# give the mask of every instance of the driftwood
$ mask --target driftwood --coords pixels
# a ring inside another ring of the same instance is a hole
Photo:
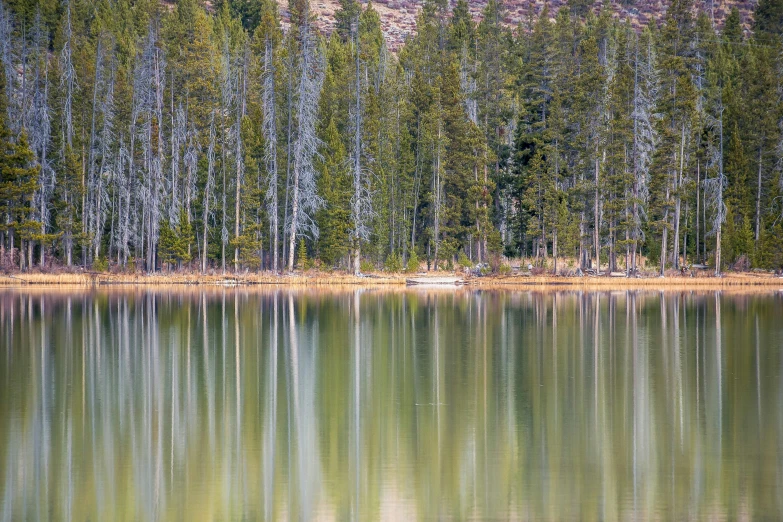
[[[23,282],[23,283],[27,284],[30,283],[26,280],[15,276],[4,274],[0,274],[0,277],[6,277],[12,279],[18,280]]]
[[[410,286],[415,285],[454,285],[463,284],[463,279],[456,277],[420,277],[416,278],[410,278],[406,279],[406,284]]]

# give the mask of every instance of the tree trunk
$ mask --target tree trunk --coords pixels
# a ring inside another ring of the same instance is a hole
[[[354,36],[355,56],[355,100],[353,120],[353,177],[354,191],[352,209],[352,217],[354,222],[353,239],[353,269],[354,275],[360,275],[362,228],[363,228],[362,203],[363,193],[362,195],[361,164],[362,141],[361,137],[362,129],[361,86],[360,41],[358,34],[359,28],[359,21],[357,16]]]
[[[585,224],[585,214],[584,209],[580,214],[580,222],[579,231],[580,235],[579,244],[579,266],[582,271],[586,268],[586,254],[584,246]]]
[[[235,225],[234,230],[235,236],[235,240],[238,240],[240,233],[240,209],[241,187],[244,180],[244,169],[241,132],[241,123],[245,113],[245,99],[247,75],[247,48],[245,48],[243,57],[242,80],[237,86],[239,101],[239,107],[237,111],[235,136],[236,142],[235,156],[236,172],[235,195]],[[234,268],[235,272],[239,272],[239,243],[237,242],[234,253]]]
[[[758,244],[760,237],[760,226],[761,202],[762,180],[762,148],[759,147],[758,165],[757,184],[756,204],[755,227],[755,238],[756,246],[758,249]]]
[[[688,266],[687,265],[687,232],[683,230],[682,249],[682,262],[684,267]],[[685,229],[686,231],[688,226],[689,210],[689,205],[686,201],[685,212]]]
[[[717,228],[716,235],[716,244],[715,267],[715,275],[720,277],[721,271],[720,269],[721,265],[721,239],[722,225],[723,224],[719,223]]]
[[[696,261],[699,261],[701,257],[699,254],[699,227],[700,226],[699,219],[699,213],[701,209],[701,176],[699,160],[697,158],[696,163]]]
[[[437,146],[434,169],[435,168],[434,178],[435,204],[434,229],[434,237],[435,247],[434,262],[435,270],[438,271],[439,255],[440,231],[440,218],[441,196],[441,133],[442,131],[440,119],[438,123]]]
[[[599,241],[600,225],[600,217],[599,206],[600,202],[599,191],[599,160],[596,156],[595,163],[595,190],[594,213],[594,239],[595,261],[595,266],[596,274],[600,274],[600,245]]]
[[[292,198],[291,221],[291,226],[288,249],[288,271],[293,273],[294,267],[295,241],[299,207],[298,195],[299,187],[299,180],[298,169],[294,167],[293,177]]]
[[[675,180],[674,189],[675,187],[675,205],[674,228],[674,245],[673,249],[674,263],[674,268],[678,270],[680,266],[679,259],[679,236],[680,228],[681,206],[681,197],[679,191],[682,181],[684,166],[685,127],[684,124],[682,125],[680,155],[680,165],[679,172]]]
[[[660,276],[663,277],[665,273],[666,257],[668,238],[668,208],[664,214],[664,222],[662,234],[661,250],[660,265]]]

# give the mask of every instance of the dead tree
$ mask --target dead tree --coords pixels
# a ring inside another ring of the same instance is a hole
[[[298,84],[296,93],[297,101],[297,119],[296,140],[293,146],[293,172],[291,202],[291,216],[289,226],[288,270],[293,272],[294,264],[295,245],[297,234],[318,237],[318,228],[313,218],[315,212],[324,204],[317,191],[313,158],[317,155],[320,144],[316,131],[316,126],[320,93],[323,76],[322,56],[316,46],[316,41],[311,32],[308,19],[306,15],[301,30],[301,52]]]
[[[279,237],[278,168],[277,150],[278,146],[276,100],[274,52],[273,43],[271,38],[268,34],[265,40],[264,61],[262,81],[263,129],[263,133],[265,148],[265,161],[268,178],[265,200],[270,221],[272,243],[273,271],[279,272]]]

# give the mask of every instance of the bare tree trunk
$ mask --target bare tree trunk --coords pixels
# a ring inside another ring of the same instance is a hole
[[[704,223],[705,228],[704,235],[702,242],[702,259],[706,264],[707,258],[707,239],[706,237],[707,233],[706,229],[707,225],[707,221],[706,212],[707,206],[706,201],[702,206],[702,220]]]
[[[242,146],[241,129],[242,118],[244,117],[246,108],[245,101],[247,70],[248,49],[245,46],[243,58],[242,77],[241,82],[237,82],[238,107],[237,112],[235,135],[236,144],[235,157],[236,172],[235,193],[235,223],[234,232],[235,240],[239,239],[240,231],[240,208],[241,188],[243,183],[244,173],[244,167]],[[234,253],[234,268],[235,272],[239,272],[239,244],[236,243]]]
[[[270,217],[270,222],[272,243],[273,271],[279,272],[279,232],[278,173],[277,150],[278,143],[277,132],[275,79],[274,51],[271,38],[267,36],[265,42],[265,46],[262,99],[263,103],[263,131],[266,149],[266,166],[269,177],[266,196],[267,210]]]
[[[682,184],[684,165],[685,128],[685,124],[683,122],[681,136],[680,159],[680,164],[678,176],[674,179],[675,197],[674,235],[674,245],[673,249],[674,263],[674,269],[680,269],[679,256],[679,235],[680,229],[681,201],[680,188]]]
[[[595,185],[594,208],[594,239],[595,261],[595,265],[596,275],[600,274],[600,244],[599,240],[600,228],[600,212],[599,207],[600,203],[599,184],[599,167],[600,165],[598,156],[596,153],[595,166]]]
[[[354,134],[353,141],[352,159],[354,192],[352,202],[353,238],[353,271],[355,275],[359,275],[361,271],[361,243],[365,235],[364,230],[363,193],[361,164],[362,148],[362,114],[361,85],[360,45],[359,32],[359,21],[357,16],[354,31],[355,59],[355,93],[352,120]]]
[[[411,241],[410,246],[411,252],[415,252],[416,219],[417,217],[418,202],[421,179],[420,170],[420,156],[421,134],[421,118],[420,115],[417,119],[417,132],[415,160],[414,181],[414,196],[412,212]]]
[[[721,271],[721,239],[722,227],[723,226],[719,225],[716,231],[716,244],[715,267],[715,275],[720,277]]]
[[[585,213],[583,209],[580,213],[580,220],[579,231],[580,235],[579,244],[579,266],[582,271],[586,268],[586,258],[587,258],[585,250],[584,239],[586,225],[585,224]]]
[[[699,261],[700,258],[699,253],[699,215],[701,208],[701,166],[700,161],[697,157],[696,162],[696,261]]]
[[[299,176],[296,168],[294,169],[293,176],[292,198],[291,221],[291,226],[288,249],[288,271],[293,273],[294,265],[295,242],[296,236],[296,223],[298,218],[299,204],[298,200],[299,184]]]
[[[757,185],[756,204],[755,227],[755,237],[756,247],[758,247],[758,243],[760,239],[760,225],[762,185],[762,148],[760,145],[758,156],[758,164]]]
[[[208,250],[208,224],[210,213],[210,203],[214,186],[214,160],[215,138],[215,117],[214,110],[211,116],[210,133],[210,137],[207,155],[208,163],[207,180],[204,191],[203,229],[202,245],[202,272],[206,272],[207,268]]]
[[[294,138],[293,127],[293,114],[294,110],[293,105],[294,86],[293,82],[294,74],[294,62],[293,51],[289,57],[288,70],[288,88],[286,89],[287,97],[287,117],[288,123],[286,131],[287,135],[286,148],[286,186],[284,202],[284,217],[283,224],[284,228],[288,224],[289,206],[289,193],[291,186],[292,147]],[[289,255],[286,251],[286,245],[284,240],[283,245],[283,257],[284,259]]]
[[[91,114],[91,121],[88,156],[88,174],[87,189],[85,193],[87,203],[84,207],[83,211],[89,221],[84,223],[89,233],[97,234],[97,217],[94,213],[93,209],[97,201],[92,200],[93,196],[99,197],[94,190],[96,176],[95,165],[96,119],[98,109],[98,95],[99,87],[102,82],[102,39],[100,35],[98,37],[95,60],[95,66]]]
[[[488,259],[487,246],[487,226],[486,222],[481,235],[481,252],[479,262],[482,262],[482,254],[484,262]],[[487,154],[486,149],[484,154],[485,158],[483,172],[483,191],[487,191],[488,183],[488,168],[486,162],[486,156]],[[488,213],[486,198],[486,193],[484,196],[482,218],[483,216],[486,221]]]
[[[715,268],[715,275],[720,277],[721,271],[721,259],[722,247],[721,243],[723,215],[723,183],[724,179],[723,164],[724,159],[723,150],[723,116],[722,97],[721,99],[721,106],[719,134],[720,144],[719,169],[719,179],[717,185],[717,193],[718,191],[717,201],[718,221],[716,229],[716,245]]]
[[[666,259],[667,246],[668,240],[668,208],[664,213],[663,226],[661,247],[660,268],[660,276],[663,277],[665,273]]]
[[[434,218],[434,228],[433,232],[435,245],[434,262],[435,270],[438,271],[440,235],[440,218],[441,196],[441,139],[442,131],[440,118],[438,122],[437,141],[434,168],[434,197],[435,201]]]
[[[687,253],[687,233],[689,214],[689,204],[690,203],[686,202],[685,209],[685,230],[683,231],[682,250],[682,262],[684,267],[688,266],[687,265],[687,259],[686,261]]]

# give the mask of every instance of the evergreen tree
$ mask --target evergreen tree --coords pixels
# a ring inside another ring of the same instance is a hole
[[[350,218],[351,180],[348,168],[348,158],[346,150],[340,138],[334,118],[331,117],[322,137],[323,143],[321,157],[317,163],[317,168],[320,174],[318,183],[320,193],[324,200],[324,207],[318,211],[316,220],[321,231],[318,242],[318,253],[321,260],[328,269],[334,267],[349,254]]]
[[[763,41],[770,42],[778,39],[783,32],[783,3],[779,0],[760,0],[754,14],[754,30],[758,37]]]
[[[153,0],[55,4],[47,0],[36,4],[14,0],[0,8],[0,65],[4,94],[2,138],[6,163],[0,195],[0,244],[24,252],[20,265],[31,265],[35,248],[41,262],[101,265],[107,257],[123,267],[137,259],[149,270],[198,258],[201,269],[233,259],[234,269],[281,268],[280,255],[292,269],[300,242],[327,267],[396,266],[421,257],[437,268],[467,261],[500,263],[499,254],[531,256],[559,272],[558,257],[575,259],[579,266],[636,272],[639,256],[656,260],[661,272],[691,260],[715,259],[717,273],[725,266],[780,267],[783,196],[780,169],[783,146],[778,2],[760,2],[751,35],[746,35],[739,10],[729,12],[718,35],[711,15],[687,0],[673,0],[662,21],[639,31],[582,1],[553,12],[548,5],[511,32],[503,2],[490,0],[475,20],[467,1],[426,0],[412,35],[396,53],[388,51],[379,14],[371,4],[342,0],[328,42],[315,29],[307,0],[289,1],[289,23],[284,28],[276,1],[223,0],[208,9],[196,0],[181,0],[169,11]]]
[[[159,251],[159,258],[161,263],[168,264],[170,267],[176,263],[180,269],[182,264],[190,261],[190,247],[193,240],[193,230],[183,209],[178,217],[178,222],[173,228],[167,219],[161,220],[160,228]]]
[[[33,153],[30,149],[24,132],[16,141],[12,138],[4,117],[5,112],[3,110],[0,114],[0,230],[7,238],[7,247],[11,252],[15,247],[15,240],[19,238],[19,259],[20,269],[25,268],[25,245],[32,251],[32,243],[41,226],[32,220],[33,208],[33,196],[37,186],[39,170],[33,163]],[[31,254],[27,262],[32,263]],[[0,92],[0,98],[5,96]],[[0,102],[0,111],[3,103]]]

